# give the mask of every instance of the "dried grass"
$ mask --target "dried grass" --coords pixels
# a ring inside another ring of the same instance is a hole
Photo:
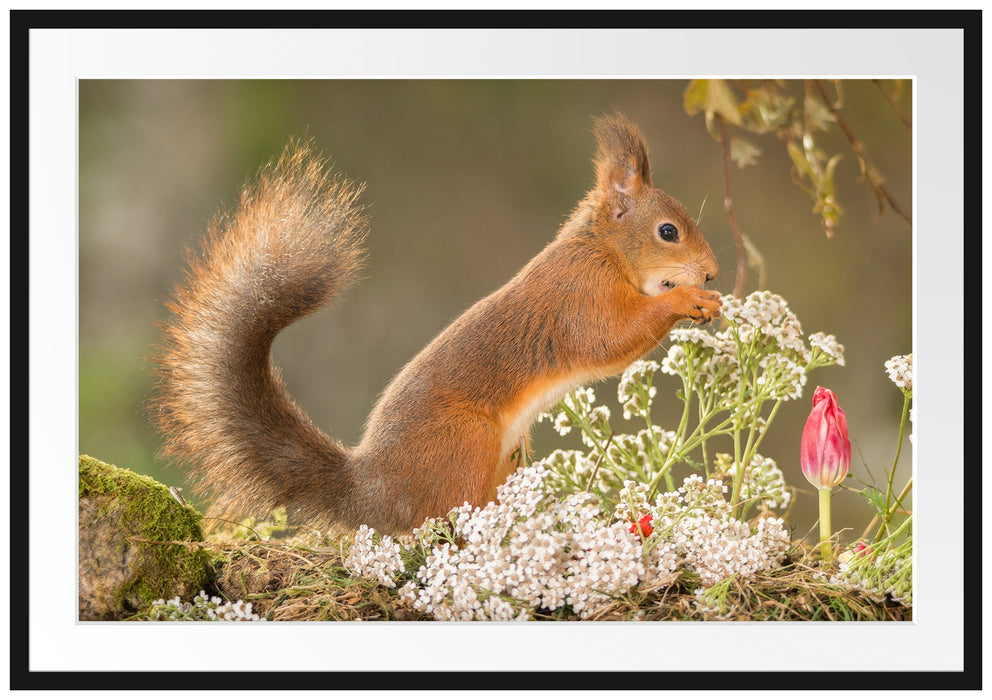
[[[433,619],[413,609],[396,595],[396,590],[380,586],[376,581],[351,579],[343,562],[351,539],[342,537],[332,546],[317,546],[313,535],[278,541],[238,541],[209,543],[216,559],[215,593],[231,600],[240,599],[253,604],[253,610],[265,619],[282,621],[429,620]],[[638,588],[587,615],[585,621],[615,621],[632,620],[655,621],[696,620],[790,621],[911,621],[912,609],[888,600],[877,602],[858,592],[828,584],[811,548],[796,543],[790,559],[783,566],[746,580],[734,576],[709,589],[705,606],[695,592],[702,586],[692,574],[682,573],[674,583],[653,589]],[[571,621],[581,619],[567,608],[554,611],[537,610],[534,620]]]

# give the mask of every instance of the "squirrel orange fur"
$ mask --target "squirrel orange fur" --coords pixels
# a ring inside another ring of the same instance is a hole
[[[405,366],[390,383],[369,416],[360,443],[348,448],[319,430],[287,394],[269,353],[277,332],[330,301],[353,281],[364,257],[365,215],[357,200],[361,188],[331,173],[307,144],[291,143],[278,160],[262,169],[257,183],[244,189],[237,212],[211,222],[201,254],[190,254],[188,274],[168,305],[174,316],[163,325],[164,345],[155,359],[159,387],[151,405],[153,421],[164,437],[163,455],[186,464],[212,499],[210,515],[228,518],[268,514],[277,506],[287,506],[294,519],[320,527],[368,525],[381,532],[401,533],[466,502],[480,506],[496,498],[496,489],[516,467],[512,454],[519,449],[537,415],[578,385],[616,374],[653,349],[680,320],[704,323],[720,315],[720,294],[700,288],[718,274],[716,259],[694,220],[677,200],[652,185],[646,145],[637,127],[620,114],[596,119],[596,182],[551,242],[503,286],[468,309]]]

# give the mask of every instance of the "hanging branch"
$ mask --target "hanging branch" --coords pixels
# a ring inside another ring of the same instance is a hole
[[[730,140],[726,123],[722,117],[717,116],[717,120],[720,130],[720,140],[723,158],[723,168],[725,196],[724,201],[724,211],[734,237],[737,259],[736,276],[734,290],[734,297],[742,298],[747,269],[747,259],[744,238],[737,221],[731,192],[730,177]]]
[[[841,116],[837,105],[828,97],[820,79],[813,81],[825,104],[851,145],[858,159],[862,174],[869,185],[876,194],[876,198],[881,198],[888,202],[891,209],[905,220],[912,226],[912,217],[905,213],[894,199],[884,184],[877,180],[874,170],[869,163],[866,151],[849,126]]]
[[[894,112],[907,128],[913,129],[911,119],[906,116],[900,109],[894,97],[885,90],[878,79],[873,79],[872,81],[890,104]]]

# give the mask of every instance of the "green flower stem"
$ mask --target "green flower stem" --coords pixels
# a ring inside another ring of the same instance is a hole
[[[862,534],[861,539],[866,539],[873,528],[881,521],[881,525],[875,535],[876,544],[885,538],[892,518],[900,507],[903,500],[912,488],[913,480],[911,476],[893,504],[891,497],[894,478],[902,447],[909,407],[912,399],[912,392],[904,392],[904,400],[900,423],[899,433],[893,465],[889,471],[887,483],[886,502],[884,511],[874,516]]]
[[[709,439],[715,436],[722,435],[729,435],[732,431],[724,429],[733,419],[729,418],[723,421],[715,427],[704,432],[697,427],[680,445],[679,456],[686,455],[694,448],[704,443]]]
[[[899,435],[892,467],[889,473],[888,478],[886,497],[886,515],[884,522],[883,529],[887,528],[889,522],[892,514],[890,507],[892,492],[893,481],[900,455],[905,432],[905,427],[908,415],[908,410],[911,400],[911,393],[904,393],[904,400],[900,422]]]
[[[911,532],[906,540],[900,544],[896,545],[896,538],[912,525],[912,516],[908,516],[892,534],[872,544],[868,556],[854,557],[851,563],[851,569],[865,573],[868,577],[878,577],[877,559],[885,552],[896,553],[904,553],[907,558],[911,558],[913,545]],[[909,581],[912,569],[908,567],[898,572],[893,580]],[[877,585],[881,585],[880,578]]]
[[[738,417],[742,412],[744,404],[745,384],[743,371],[746,366],[745,359],[753,348],[756,337],[751,339],[751,347],[747,353],[744,352],[742,343],[736,327],[733,323],[728,323],[732,330],[737,348],[738,358],[742,372],[738,390],[738,395],[734,420],[733,438],[735,471],[731,502],[732,512],[736,512],[736,505],[739,497],[742,479],[740,443],[741,421]],[[754,373],[752,369],[752,380]]]
[[[750,460],[757,451],[763,438],[774,419],[780,406],[783,402],[783,399],[778,399],[774,405],[765,421],[765,426],[755,440],[751,454],[747,455]]]
[[[608,463],[615,474],[620,474],[619,469],[612,459],[608,455],[607,448],[612,439],[612,434],[607,438],[605,446],[598,438],[598,432],[594,430],[594,427],[584,416],[573,410],[564,401],[558,406],[571,419],[572,423],[592,441],[595,449],[599,454],[602,461]]]
[[[902,506],[902,502],[912,488],[914,478],[910,477],[906,484],[896,499],[890,512],[890,517]]]
[[[913,483],[912,477],[910,477],[891,508],[885,512],[885,523],[890,522],[892,517],[901,506],[902,502],[912,489]],[[871,531],[878,523],[881,518],[881,515],[876,515],[867,526],[860,539],[865,540]],[[877,531],[875,539],[876,544],[882,540],[885,530],[884,526]],[[901,526],[897,532],[903,528]]]
[[[625,476],[615,467],[619,466],[616,461],[610,459],[606,456],[611,446],[619,453],[621,457],[620,461],[625,463],[627,467],[633,470],[640,481],[644,482],[648,479],[648,475],[640,468],[636,455],[624,447],[622,442],[614,442],[615,432],[611,432],[606,442],[601,446],[597,443],[597,448],[600,453],[600,463],[603,459],[607,459],[613,469],[614,474],[619,478]]]
[[[711,477],[710,461],[707,446],[707,439],[710,435],[704,434],[700,443],[701,459],[702,464],[703,466],[704,476],[707,480]]]
[[[691,384],[687,381],[684,381],[684,390],[683,409],[679,424],[675,434],[681,438],[685,433],[688,422],[689,411],[691,406],[692,398]],[[649,419],[648,424],[649,431],[652,426]]]
[[[647,440],[653,454],[653,458],[655,462],[662,465],[659,473],[664,475],[669,490],[674,490],[674,483],[669,471],[671,465],[674,461],[674,456],[676,453],[675,445],[679,444],[680,438],[685,429],[685,425],[681,423],[673,441],[672,446],[667,455],[663,452],[654,432],[653,426],[649,419],[646,434]]]
[[[731,499],[732,514],[737,515],[745,468],[744,455],[741,451],[741,420],[735,420],[734,427],[734,461],[735,469]],[[744,406],[744,389],[746,382],[742,381],[740,385],[738,403],[737,403],[739,414]],[[753,387],[757,382],[757,368],[751,368],[751,383]],[[760,403],[755,409],[754,415],[757,415],[760,410]],[[750,430],[748,439],[750,443]]]
[[[910,515],[901,523],[899,527],[888,536],[885,540],[890,540],[894,541],[896,537],[909,527],[912,522],[913,517]]]
[[[831,562],[833,550],[830,540],[832,533],[830,513],[830,502],[831,488],[818,488],[819,502],[819,516],[821,548],[821,557],[824,562]]]
[[[749,434],[748,446],[745,451],[744,458],[744,469],[738,471],[744,471],[751,463],[758,450],[763,439],[775,417],[780,406],[783,402],[783,399],[778,399],[773,406],[765,422],[765,428],[759,431],[757,424],[760,414],[761,409],[760,405],[756,407],[754,424],[753,422]],[[746,474],[741,474],[740,484],[736,487],[742,490],[743,479]],[[745,515],[750,504],[745,504],[744,509]],[[739,501],[740,495],[739,490],[735,496]]]
[[[683,410],[679,425],[676,430],[671,449],[665,459],[659,473],[665,478],[667,489],[672,492],[675,488],[674,481],[670,473],[670,468],[674,464],[676,455],[686,454],[682,450],[675,447],[683,445],[684,438],[688,423],[688,417],[692,399],[692,387],[694,380],[691,361],[689,360],[687,374],[683,379]],[[652,425],[649,416],[645,415],[648,425],[648,434],[650,442],[654,446],[660,455],[660,448],[655,439]],[[649,491],[653,493],[658,480],[656,476],[651,482],[651,487]]]
[[[678,435],[663,466],[648,484],[648,495],[654,495],[661,479],[668,474],[671,467],[679,460],[710,438],[721,435],[729,435],[732,431],[724,429],[733,421],[733,417],[728,417],[712,429],[703,432],[699,426],[686,438],[682,442],[678,442]],[[714,411],[705,419],[707,420],[720,411]]]
[[[758,429],[756,424],[760,416],[760,403],[756,408],[752,418],[752,422],[748,429],[748,433],[747,442],[745,446],[742,462],[738,467],[739,479],[737,479],[736,490],[732,504],[733,507],[737,508],[741,507],[740,501],[740,497],[744,479],[751,462],[756,449],[755,438]],[[746,512],[746,505],[743,510]]]
[[[643,381],[637,382],[635,390],[640,397],[644,408],[641,414],[645,421],[647,427],[650,432],[653,426],[650,414],[652,399],[650,395],[650,389],[653,384],[654,373],[652,371],[645,374]]]
[[[707,479],[709,478],[711,473],[707,447],[707,440],[710,436],[706,430],[706,423],[715,413],[712,409],[715,397],[711,394],[705,396],[701,393],[697,393],[698,401],[698,416],[697,425],[702,437],[700,444],[704,474]]]

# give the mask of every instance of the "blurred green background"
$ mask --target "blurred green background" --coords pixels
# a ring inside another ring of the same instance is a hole
[[[183,273],[183,249],[196,245],[208,219],[221,207],[235,205],[241,184],[294,135],[309,135],[342,173],[368,184],[363,199],[371,208],[370,258],[362,282],[348,291],[338,306],[305,319],[280,335],[273,351],[295,399],[322,428],[347,443],[357,442],[365,417],[391,376],[460,312],[504,282],[547,243],[592,182],[592,116],[620,109],[639,124],[649,144],[655,184],[679,199],[699,220],[722,268],[714,288],[732,291],[736,261],[733,239],[725,216],[721,146],[707,134],[702,115],[688,117],[681,106],[686,80],[374,80],[81,80],[79,91],[79,451],[179,486],[198,504],[181,472],[155,459],[158,442],[141,411],[153,384],[148,359],[158,339],[156,323],[166,317],[163,301]],[[761,452],[776,461],[798,493],[787,518],[797,536],[805,535],[816,519],[816,495],[798,469],[799,440],[816,384],[830,387],[847,413],[854,454],[851,474],[880,484],[894,454],[902,396],[884,373],[886,359],[912,351],[912,238],[910,226],[890,210],[878,217],[874,198],[860,178],[857,160],[837,127],[821,139],[825,150],[845,154],[836,175],[838,197],[845,211],[833,240],[826,239],[809,197],[793,184],[784,144],[774,136],[746,137],[763,151],[755,165],[731,172],[738,222],[767,259],[767,288],[785,297],[807,332],[833,332],[846,347],[846,365],[812,372],[803,398],[782,405]],[[844,114],[904,210],[912,209],[912,135],[871,80],[846,81]],[[834,526],[860,532],[871,515],[857,494],[841,491],[834,495]],[[681,405],[674,396],[679,380],[659,374],[658,424],[673,428]],[[545,423],[534,430],[536,457],[563,443]],[[597,385],[597,396],[613,409],[615,429],[624,427],[612,384]],[[912,468],[907,442],[895,483],[901,487]],[[901,111],[912,114],[911,86],[907,81],[898,100]],[[751,272],[745,292],[754,291],[757,277]]]

